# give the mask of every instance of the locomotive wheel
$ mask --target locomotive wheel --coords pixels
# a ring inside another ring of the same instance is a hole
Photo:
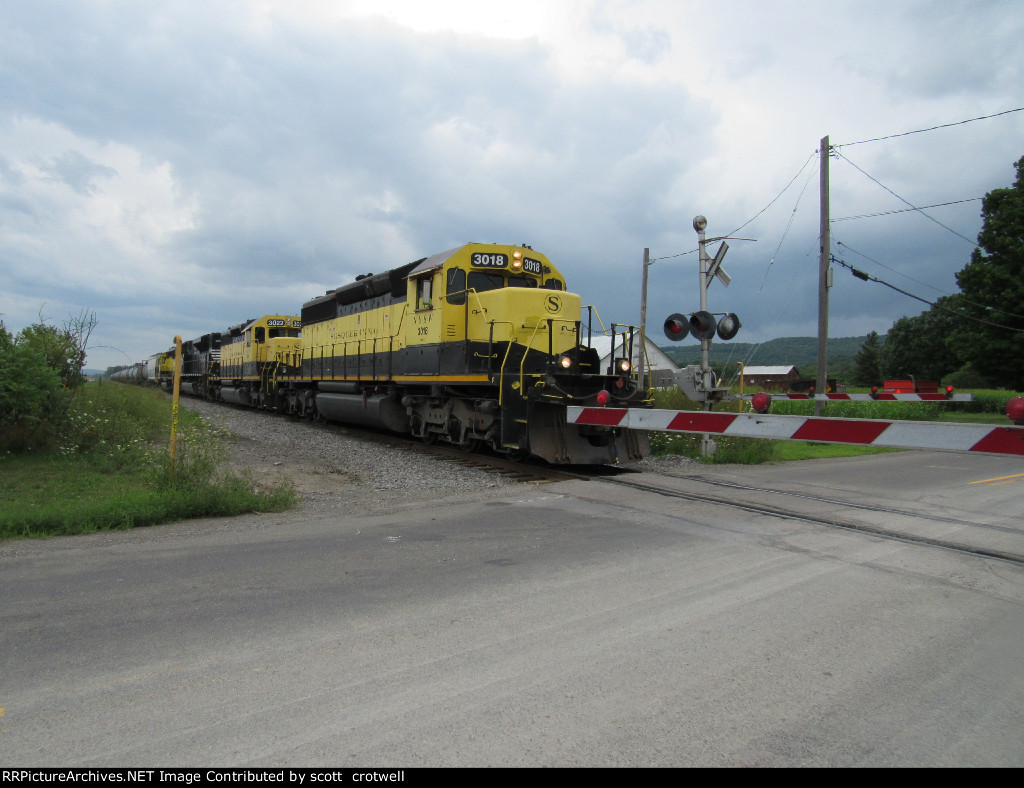
[[[478,451],[481,445],[481,440],[478,438],[468,438],[464,444],[460,444],[459,448],[468,453],[474,453]]]
[[[437,434],[428,431],[423,433],[422,438],[424,444],[428,445],[432,445],[436,442],[437,438]]]

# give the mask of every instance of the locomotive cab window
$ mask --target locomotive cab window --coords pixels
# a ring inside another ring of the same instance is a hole
[[[448,270],[446,289],[448,303],[454,305],[461,305],[465,304],[467,299],[466,292],[466,272],[461,269],[452,268]]]
[[[564,289],[563,283],[558,279],[552,278],[545,281],[543,285],[543,289],[555,290],[560,291]]]
[[[420,310],[433,308],[431,299],[433,279],[431,276],[424,276],[418,280],[417,285],[416,310]]]
[[[258,343],[263,343],[265,340],[265,327],[255,327],[255,341]]]
[[[468,284],[469,289],[474,290],[478,293],[486,292],[504,287],[505,282],[503,274],[491,273],[473,271],[469,273]]]

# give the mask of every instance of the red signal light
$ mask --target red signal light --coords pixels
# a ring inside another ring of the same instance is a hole
[[[947,385],[945,388],[945,392],[947,396],[948,397],[952,395],[954,391],[954,387],[951,385]]]
[[[1024,397],[1018,396],[1008,400],[1006,407],[1006,412],[1008,416],[1015,424],[1024,425]]]
[[[678,313],[674,313],[665,320],[664,327],[665,334],[670,341],[680,341],[688,336],[689,332],[689,324],[686,318],[682,315]]]
[[[769,410],[771,403],[771,396],[765,392],[758,392],[752,396],[751,403],[752,409],[758,413],[765,413]]]
[[[600,406],[606,406],[610,399],[610,393],[606,390],[601,390],[597,393],[596,398],[597,404]]]
[[[713,315],[705,311],[700,311],[693,314],[688,321],[689,332],[697,339],[702,341],[713,338],[716,332],[716,325]]]

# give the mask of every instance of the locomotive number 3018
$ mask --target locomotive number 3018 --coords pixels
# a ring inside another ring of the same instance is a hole
[[[473,253],[471,257],[471,264],[476,267],[500,268],[504,268],[508,267],[508,259],[507,255],[500,253]]]

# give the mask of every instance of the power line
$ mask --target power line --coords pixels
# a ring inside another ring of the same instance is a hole
[[[984,309],[990,309],[987,305],[972,301],[966,298],[962,293],[954,294],[937,287],[931,284],[918,280],[891,267],[886,265],[875,259],[849,246],[849,245],[837,240],[836,242],[838,246],[843,247],[857,255],[876,264],[885,269],[916,283],[934,290],[947,296],[955,295],[959,295],[963,302]],[[1003,310],[1000,310],[1006,315],[1024,320],[1024,316]]]
[[[934,290],[945,295],[954,295],[929,283],[911,277],[849,246],[849,245],[837,240],[836,245],[842,247],[865,259],[870,261],[883,268],[916,283]]]
[[[871,218],[919,210],[928,208],[941,207],[969,202],[982,200],[982,197],[979,197],[922,206],[919,208],[908,208],[875,213],[844,217],[831,219],[832,222],[837,222],[856,219]]]
[[[751,218],[729,233],[726,237],[731,237],[744,228],[752,222],[771,207],[774,203],[780,199],[783,195],[801,175],[809,162],[814,159],[816,152],[811,154],[798,171],[782,190],[763,208]],[[698,249],[691,249],[691,250],[671,255],[667,255],[650,259],[649,263],[653,263],[661,260],[670,259],[695,253]]]
[[[733,235],[737,232],[745,227],[752,222],[771,207],[793,184],[798,179],[808,163],[814,159],[816,152],[812,152],[796,174],[786,186],[780,191],[778,195],[774,198],[760,211],[744,223],[729,233],[729,235]]]
[[[947,128],[1024,111],[1024,106],[991,114],[935,126],[847,143],[836,144],[830,146],[837,157],[843,158],[867,177],[908,205],[907,211],[914,210],[973,245],[976,243],[924,213],[921,207],[914,206],[908,201],[897,195],[840,153],[840,148],[880,141]],[[807,165],[816,155],[817,151],[811,154],[791,180],[767,205],[747,221],[732,231],[727,235],[731,236],[748,225],[771,207],[788,190],[801,174]],[[697,248],[684,252],[649,259],[649,264],[661,260],[670,259],[695,253]],[[906,211],[892,211],[873,214],[840,218],[831,221],[840,221],[886,215]],[[924,208],[941,207],[982,198],[971,198],[967,200],[924,206]]]
[[[1002,325],[980,318],[975,317],[956,310],[951,309],[909,292],[878,278],[857,269],[840,259],[832,256],[831,260],[850,270],[855,277],[865,281],[872,281],[881,284],[909,297],[927,304],[932,307],[948,313],[960,318],[970,320],[1005,330],[1024,333],[1024,329]]]
[[[986,119],[989,119],[1016,112],[1024,111],[1024,107],[1002,111],[998,113],[968,119],[956,122],[895,134],[833,146],[834,147],[844,147],[881,141],[946,128],[952,127]]]
[[[925,213],[919,207],[914,205],[904,198],[897,194],[891,189],[866,172],[841,153],[837,152],[838,157],[846,161],[852,166],[868,178],[912,209],[921,213],[921,215],[962,239],[973,246],[978,246],[975,242]]]
[[[811,179],[817,170],[812,169],[809,173],[806,181],[798,196],[786,227],[781,237],[775,252],[769,262],[764,275],[761,285],[757,291],[758,295],[763,288],[770,270],[773,265],[790,230],[794,221],[801,200]]]

